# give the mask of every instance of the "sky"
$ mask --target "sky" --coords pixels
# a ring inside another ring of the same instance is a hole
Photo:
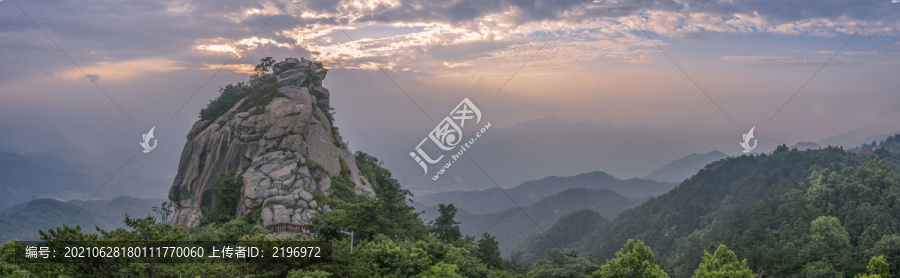
[[[371,131],[420,130],[423,136],[463,98],[471,98],[494,125],[505,127],[554,114],[569,121],[609,122],[621,126],[727,133],[738,141],[741,133],[755,126],[757,135],[786,142],[814,141],[869,125],[900,129],[900,100],[897,96],[900,60],[900,5],[886,0],[841,1],[833,0],[762,1],[694,0],[656,1],[459,0],[293,1],[160,1],[62,0],[40,1],[0,0],[0,139],[0,150],[56,153],[65,158],[118,165],[140,150],[140,135],[155,126],[159,150],[136,158],[134,164],[172,176],[188,130],[198,118],[198,113],[223,85],[245,80],[262,57],[307,57],[323,62],[330,70],[324,84],[331,92],[337,123],[349,144],[377,153],[381,144],[367,140]],[[719,147],[718,136],[696,139]]]

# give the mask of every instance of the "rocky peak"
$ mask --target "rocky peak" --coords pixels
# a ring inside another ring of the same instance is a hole
[[[350,180],[355,194],[374,196],[374,191],[358,169],[353,155],[333,130],[329,102],[330,92],[321,85],[327,71],[321,63],[305,59],[288,58],[273,65],[272,73],[258,77],[254,89],[217,118],[197,121],[189,132],[180,160],[177,174],[168,197],[177,203],[172,224],[193,227],[197,225],[204,212],[215,205],[215,193],[209,188],[219,175],[233,171],[242,184],[240,201],[234,215],[258,220],[258,224],[266,227],[278,224],[306,225],[316,212],[330,209],[314,196],[331,196],[333,179]]]

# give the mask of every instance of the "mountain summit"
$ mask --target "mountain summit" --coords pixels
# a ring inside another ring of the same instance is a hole
[[[271,66],[272,74],[262,73],[245,82],[223,88],[221,96],[211,102],[201,113],[201,119],[194,124],[188,135],[180,160],[176,176],[169,193],[169,198],[176,203],[172,224],[193,227],[198,225],[202,216],[218,206],[230,207],[236,205],[219,203],[227,192],[218,185],[223,178],[239,181],[237,203],[234,211],[227,209],[226,213],[238,217],[246,217],[265,227],[279,224],[305,225],[316,212],[330,209],[321,196],[329,197],[338,185],[359,195],[375,196],[372,187],[360,173],[353,156],[333,126],[329,103],[330,92],[321,86],[327,72],[321,63],[305,59],[288,58]]]

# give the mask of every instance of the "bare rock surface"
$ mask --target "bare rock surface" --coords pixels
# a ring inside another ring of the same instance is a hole
[[[341,174],[342,161],[349,170],[349,180],[353,183],[355,193],[374,197],[374,191],[359,171],[352,153],[335,135],[328,116],[330,92],[321,85],[327,71],[321,63],[304,59],[288,58],[273,65],[272,82],[277,85],[277,95],[268,103],[243,111],[237,111],[249,97],[240,101],[226,113],[211,121],[197,121],[189,132],[180,160],[177,173],[168,196],[177,204],[171,224],[192,227],[197,226],[204,212],[212,206],[215,194],[209,188],[220,174],[233,171],[242,184],[240,201],[234,216],[260,219],[258,224],[264,226],[279,224],[309,224],[310,218],[327,207],[319,207],[315,195],[331,196],[331,180]]]

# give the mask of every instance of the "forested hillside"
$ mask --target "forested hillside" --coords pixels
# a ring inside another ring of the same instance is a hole
[[[610,258],[629,239],[641,240],[653,249],[661,264],[675,277],[689,277],[700,263],[704,252],[714,252],[717,245],[723,244],[740,256],[746,258],[753,272],[766,276],[789,277],[803,273],[826,272],[848,277],[865,271],[871,257],[882,255],[892,264],[893,275],[900,275],[900,177],[900,154],[886,150],[896,145],[900,136],[893,136],[882,144],[889,148],[878,148],[873,155],[861,156],[833,147],[820,150],[798,151],[781,146],[772,154],[734,157],[714,162],[668,193],[650,200],[639,206],[624,212],[609,225],[596,225],[596,229],[578,239],[567,239],[566,249],[589,253],[603,260]],[[583,216],[564,217],[556,226],[569,226],[596,220],[596,216],[582,213]]]

